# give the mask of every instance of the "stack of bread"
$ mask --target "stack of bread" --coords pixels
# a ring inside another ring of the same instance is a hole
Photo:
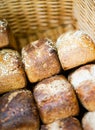
[[[29,44],[22,48],[20,55],[15,49],[5,48],[1,48],[0,53],[0,113],[0,130],[95,130],[94,120],[95,114],[95,65],[94,60],[95,62],[95,44],[87,34],[80,30],[75,31],[71,31],[61,35],[54,44],[51,40],[47,38],[43,38],[39,40],[33,42]],[[6,38],[9,44],[11,41],[3,31],[8,32],[7,28],[0,32],[0,45],[4,40],[3,45],[6,40]]]

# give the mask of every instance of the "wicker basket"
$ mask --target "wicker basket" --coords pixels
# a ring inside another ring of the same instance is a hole
[[[55,41],[58,37],[58,36],[64,32],[69,30],[70,29],[74,29],[74,27],[83,30],[91,36],[94,41],[95,41],[95,36],[94,38],[95,30],[95,16],[94,18],[95,10],[95,1],[93,0],[48,0],[0,0],[0,16],[1,16],[5,17],[8,21],[12,30],[16,37],[18,45],[21,48],[28,43],[37,39],[44,36],[48,37]],[[76,21],[77,19],[77,23],[76,25]]]
[[[0,15],[6,18],[8,21],[12,30],[15,35],[17,40],[18,40],[18,43],[20,46],[20,48],[26,44],[41,37],[46,36],[50,38],[55,41],[59,35],[66,31],[70,29],[73,29],[73,25],[75,25],[74,21],[72,8],[73,6],[73,0],[0,0]],[[20,41],[20,44],[19,43]]]
[[[74,7],[73,5],[74,9],[74,16],[77,20],[77,28],[82,30],[86,32],[87,34],[91,36],[91,37],[94,41],[95,43],[95,0],[75,0],[74,3]]]

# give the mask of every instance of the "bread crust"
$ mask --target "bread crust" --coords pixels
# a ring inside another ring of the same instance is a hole
[[[94,43],[90,37],[85,33],[79,30],[77,31],[73,31],[67,32],[67,33],[60,36],[57,41],[56,46],[58,51],[58,55],[63,69],[66,70],[71,69],[78,66],[85,64],[89,62],[91,62],[95,60],[95,47]]]
[[[23,65],[19,54],[17,51],[9,49],[2,49],[0,52],[0,93],[2,93],[17,89],[22,88],[24,88],[26,85],[26,78]]]
[[[61,68],[60,65],[59,60],[56,53],[55,48],[53,46],[53,42],[52,44],[51,40],[47,39],[41,39],[39,40],[27,45],[27,46],[22,49],[22,56],[23,62],[25,66],[25,70],[27,75],[30,82],[36,82],[48,77],[49,77],[60,72]]]
[[[82,119],[82,124],[83,130],[95,130],[95,112],[88,112],[86,113],[85,113]]]
[[[91,64],[83,66],[76,70],[71,74],[70,74],[68,78],[70,82],[74,88],[78,96],[80,101],[85,108],[89,111],[95,111],[95,64]]]
[[[1,97],[0,98],[0,130],[39,130],[39,117],[36,106],[34,103],[34,101],[32,93],[28,90],[15,90],[17,91],[10,92],[6,94]]]
[[[9,48],[13,48],[17,50],[18,48],[16,42],[16,41],[10,28],[6,19],[0,18],[0,48],[8,47]]]
[[[34,89],[34,97],[37,104],[38,109],[40,114],[41,120],[42,118],[43,123],[48,124],[55,121],[55,120],[68,117],[69,116],[77,115],[79,112],[79,108],[78,103],[76,97],[76,96],[72,87],[63,75],[55,75],[57,76],[53,76],[49,78],[43,80],[36,85]]]

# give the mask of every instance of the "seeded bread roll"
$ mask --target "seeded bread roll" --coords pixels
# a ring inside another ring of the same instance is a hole
[[[83,130],[95,130],[95,112],[88,112],[83,116],[82,120],[82,124]]]
[[[72,87],[69,82],[68,82],[64,76],[60,75],[55,75],[57,76],[53,76],[49,78],[43,80],[36,85],[34,89],[34,97],[37,104],[38,109],[40,114],[41,119],[44,124],[48,124],[55,121],[55,120],[65,118],[70,116],[77,115],[79,113],[79,109],[78,102],[76,98],[76,96]]]
[[[26,85],[26,79],[24,70],[23,65],[21,61],[21,59],[19,53],[17,51],[9,49],[4,49],[0,51],[0,94],[2,94],[2,93],[17,89],[22,88],[24,88]]]
[[[91,64],[83,66],[76,70],[72,73],[70,74],[68,78],[70,82],[74,88],[81,102],[85,108],[89,111],[95,111],[95,64]]]
[[[15,90],[17,91],[10,92],[6,94],[1,97],[0,98],[0,130],[39,130],[39,115],[38,115],[36,106],[35,106],[33,97],[31,92],[27,90]]]
[[[18,48],[14,37],[12,31],[11,31],[7,21],[6,19],[0,18],[0,48],[6,47],[10,48],[8,47],[13,48],[17,50]]]
[[[30,44],[29,44],[22,49],[22,56],[23,62],[25,66],[25,70],[27,75],[30,82],[36,82],[48,77],[49,77],[55,74],[59,73],[61,68],[60,65],[55,49],[53,46],[53,43],[48,39],[43,39],[36,41]]]
[[[58,120],[50,124],[46,125],[41,125],[41,130],[82,130],[81,124],[80,124],[79,120],[73,117],[69,117],[67,118]]]
[[[83,32],[78,30],[79,31],[75,31],[67,32],[67,33],[60,36],[57,41],[56,45],[58,53],[59,58],[63,69],[66,70],[71,69],[78,66],[82,65],[95,60],[95,47],[94,43],[91,39],[87,34]]]

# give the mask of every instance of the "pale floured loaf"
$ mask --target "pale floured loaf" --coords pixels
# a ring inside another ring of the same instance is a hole
[[[94,43],[90,37],[84,32],[80,30],[76,31],[72,31],[68,32],[67,33],[60,36],[57,41],[56,44],[57,49],[59,58],[63,69],[66,70],[71,69],[78,66],[82,65],[95,60],[95,47]]]
[[[85,114],[84,115],[82,119],[82,124],[83,130],[95,130],[95,111],[93,112],[88,112]]]
[[[74,88],[81,102],[86,109],[90,111],[95,111],[95,64],[88,64],[90,65],[86,65],[79,68],[69,75],[68,79]]]

